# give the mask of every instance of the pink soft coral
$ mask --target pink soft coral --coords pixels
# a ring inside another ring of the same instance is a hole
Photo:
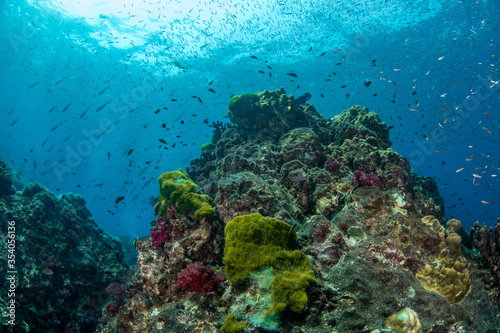
[[[214,271],[209,265],[205,266],[199,262],[195,262],[188,265],[183,271],[178,274],[177,281],[177,286],[185,290],[195,292],[206,293],[213,292],[217,284],[225,280],[225,276],[220,273],[214,274]]]
[[[372,173],[367,173],[364,171],[359,170],[355,170],[354,172],[353,183],[355,186],[362,185],[377,186],[380,180],[376,174]]]

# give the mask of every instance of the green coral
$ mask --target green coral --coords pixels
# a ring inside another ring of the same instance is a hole
[[[217,146],[213,143],[211,142],[207,142],[209,143],[202,144],[201,149],[203,151],[210,151],[215,149],[216,147]]]
[[[236,289],[240,289],[251,273],[262,268],[271,267],[274,275],[271,285],[272,294],[271,299],[271,305],[267,311],[267,315],[271,316],[276,313],[280,313],[287,308],[298,313],[302,312],[307,304],[307,297],[306,290],[308,286],[316,282],[314,276],[311,265],[305,254],[298,250],[290,250],[297,238],[295,230],[288,224],[273,218],[264,217],[259,214],[252,214],[237,217],[225,226],[225,237],[224,262],[227,280],[235,285]]]
[[[228,314],[227,318],[226,316],[225,324],[221,327],[221,331],[223,332],[230,333],[235,333],[243,331],[247,326],[245,323],[238,322],[234,314]]]
[[[207,195],[201,195],[197,193],[197,185],[189,178],[184,170],[180,169],[177,170],[163,173],[159,178],[160,190],[159,202],[161,205],[160,216],[165,216],[167,207],[170,206],[175,205],[179,213],[186,214],[192,214],[198,221],[204,217],[211,218],[216,214],[210,203],[213,200]]]
[[[228,114],[231,119],[233,112],[237,109],[245,109],[260,99],[259,95],[258,95],[254,93],[245,93],[247,94],[233,96],[230,101],[228,107]]]

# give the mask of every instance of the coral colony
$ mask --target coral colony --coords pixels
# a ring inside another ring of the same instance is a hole
[[[171,235],[170,230],[166,221],[164,217],[158,217],[156,221],[156,226],[154,226],[151,230],[151,239],[152,247],[155,248],[161,247],[163,244],[171,238]]]
[[[24,268],[17,290],[17,319],[42,331],[64,331],[71,322],[75,331],[129,332],[494,332],[499,323],[500,287],[499,255],[500,243],[500,220],[492,230],[478,224],[468,234],[457,219],[445,220],[443,200],[433,179],[412,174],[408,160],[390,148],[389,129],[378,115],[361,106],[354,106],[327,120],[304,98],[300,103],[281,89],[235,96],[229,101],[228,114],[231,124],[214,123],[214,135],[211,141],[203,145],[200,157],[192,161],[190,168],[167,171],[159,175],[159,195],[150,237],[135,240],[138,257],[128,274],[119,242],[100,230],[87,211],[82,197],[71,194],[58,198],[36,182],[15,193],[10,172],[5,163],[0,164],[1,211],[4,220],[15,219],[20,225],[19,239],[30,237],[18,259]]]

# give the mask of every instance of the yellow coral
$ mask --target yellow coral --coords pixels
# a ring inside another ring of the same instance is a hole
[[[464,263],[458,260],[454,260],[449,257],[444,257],[437,260],[433,265],[427,265],[422,269],[417,272],[417,276],[423,285],[425,289],[434,291],[448,298],[450,304],[456,304],[462,302],[470,290],[471,282],[468,271],[466,268]]]
[[[462,226],[460,221],[453,218],[449,220],[446,225],[447,229],[452,231],[453,232],[458,233],[460,230]]]
[[[418,314],[410,308],[406,308],[393,315],[387,318],[387,326],[391,327],[395,331],[398,333],[419,333],[421,330],[421,325],[418,318]]]
[[[430,226],[433,230],[439,234],[439,236],[443,236],[444,234],[444,229],[440,223],[434,216],[430,215],[429,215],[422,218],[422,222]]]
[[[449,250],[451,254],[456,255],[460,255],[460,249],[461,237],[457,234],[453,232],[446,237],[446,243]]]

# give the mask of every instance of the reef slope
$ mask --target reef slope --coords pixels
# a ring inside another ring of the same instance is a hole
[[[266,332],[391,332],[494,332],[498,326],[498,273],[494,265],[498,260],[498,238],[493,231],[483,230],[477,226],[472,237],[462,229],[459,220],[444,220],[443,201],[433,180],[412,174],[408,160],[391,149],[388,128],[378,115],[361,106],[354,106],[331,119],[325,119],[309,102],[287,111],[294,98],[281,89],[232,97],[228,109],[229,117],[235,126],[217,126],[213,139],[187,171],[177,182],[194,182],[189,189],[207,200],[215,210],[215,215],[197,217],[188,211],[185,202],[163,207],[157,225],[170,233],[154,248],[150,240],[138,242],[139,260],[135,275],[128,287],[128,296],[118,315],[105,326],[100,326],[101,332],[220,332]],[[238,255],[247,264],[248,253],[238,252],[237,238],[247,242],[247,251],[263,256],[240,268],[244,275],[234,278]],[[300,290],[277,283],[278,277],[289,276],[291,285],[301,283]],[[297,259],[286,269],[282,267],[283,257],[292,258],[292,250]],[[231,223],[231,249],[223,247]],[[249,228],[236,229],[234,223],[244,219]],[[287,299],[277,311],[275,307],[278,297]],[[264,225],[258,214],[275,222]],[[295,264],[305,256],[310,264]],[[228,272],[228,282],[220,278],[223,272]],[[225,270],[223,262],[232,266]]]

